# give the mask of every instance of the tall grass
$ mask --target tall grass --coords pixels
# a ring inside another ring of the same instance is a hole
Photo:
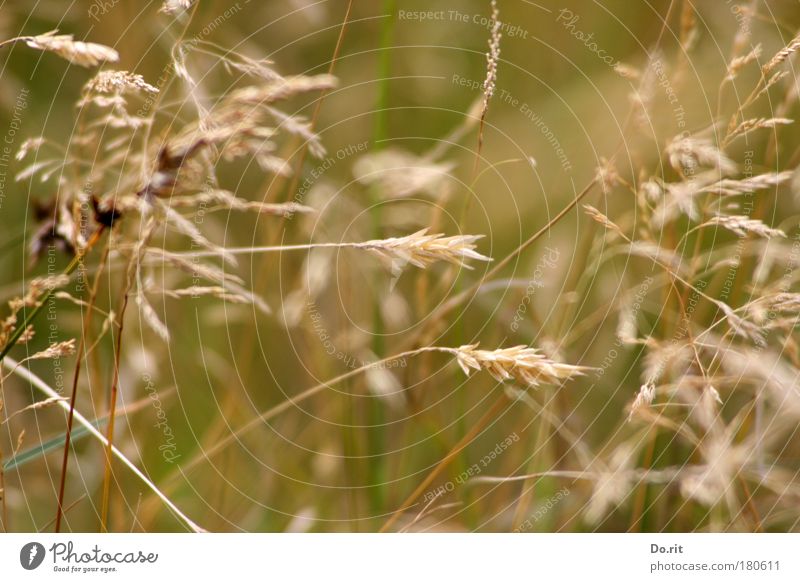
[[[796,82],[797,22],[756,1],[734,8],[673,1],[659,15],[632,6],[626,45],[612,14],[587,8],[560,10],[479,0],[425,16],[393,1],[281,12],[276,6],[231,7],[201,0],[154,5],[137,17],[155,36],[123,37],[112,47],[70,20],[67,35],[40,25],[51,16],[15,9],[7,18],[25,29],[0,39],[8,87],[26,82],[20,71],[30,64],[34,86],[25,116],[13,122],[27,133],[2,161],[17,177],[1,184],[21,196],[0,198],[3,223],[12,234],[28,219],[23,237],[5,236],[0,260],[24,266],[4,271],[0,344],[2,526],[5,531],[185,531],[796,531],[798,527],[798,274]],[[462,50],[438,51],[427,36],[453,32]],[[110,32],[133,25],[121,7],[103,16]],[[66,83],[55,92],[49,72],[62,65]]]

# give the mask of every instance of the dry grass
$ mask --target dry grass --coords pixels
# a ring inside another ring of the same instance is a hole
[[[237,8],[201,1],[167,1],[142,15],[161,36],[149,47],[124,36],[114,48],[69,34],[3,34],[9,88],[22,80],[17,67],[66,67],[65,84],[53,97],[51,80],[39,72],[29,106],[13,108],[15,149],[0,164],[14,168],[3,185],[21,196],[0,198],[4,227],[26,233],[4,247],[7,269],[0,322],[0,481],[3,529],[297,531],[796,531],[800,529],[797,421],[800,417],[798,169],[797,86],[792,70],[800,43],[786,14],[777,29],[760,1],[729,14],[728,7],[674,1],[658,34],[640,7],[630,8],[639,52],[617,39],[615,22],[587,8],[579,27],[594,27],[594,46],[537,6],[514,6],[476,0],[458,38],[470,41],[470,78],[451,75],[457,60],[378,55],[357,27],[375,27],[409,51],[428,29],[350,2],[314,14],[309,6],[265,35],[251,30],[255,17],[281,14],[276,6]],[[534,55],[548,66],[523,80],[532,47],[524,32],[559,50]],[[104,16],[111,31],[128,26],[121,8]],[[376,90],[381,112],[369,110]],[[26,21],[18,8],[8,21]],[[47,108],[59,111],[53,128]],[[722,59],[710,47],[728,47]]]

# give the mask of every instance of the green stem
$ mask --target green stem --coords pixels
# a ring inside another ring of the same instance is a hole
[[[393,39],[396,7],[396,0],[384,0],[383,5],[384,18],[382,23],[378,64],[378,80],[373,133],[373,150],[378,151],[382,150],[388,134],[389,79],[391,72],[391,48]],[[381,456],[385,449],[384,431],[382,426],[385,422],[384,403],[378,398],[371,398],[368,405],[368,419],[373,428],[369,429],[367,438],[370,470],[370,485],[369,492],[371,509],[373,513],[379,512],[384,502],[383,488],[379,485],[386,481],[385,476],[386,464]],[[380,305],[380,301],[376,299],[373,304],[372,323],[372,351],[379,359],[383,355],[385,348],[383,335],[384,327]],[[382,212],[380,191],[375,186],[369,191],[372,205],[371,216],[372,238],[377,239],[382,238]],[[376,282],[375,289],[380,284]]]
[[[388,136],[388,118],[387,113],[389,94],[389,78],[391,71],[391,48],[393,39],[396,7],[396,0],[384,0],[383,5],[384,20],[381,28],[380,51],[378,65],[378,93],[376,101],[376,111],[373,132],[375,142],[372,146],[376,149],[381,149],[383,140]]]

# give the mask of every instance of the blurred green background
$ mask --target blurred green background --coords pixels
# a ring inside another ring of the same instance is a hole
[[[317,129],[334,163],[310,181],[303,202],[318,208],[316,216],[285,221],[275,217],[217,213],[202,222],[207,237],[227,246],[362,240],[407,234],[428,225],[440,207],[442,232],[484,234],[478,249],[499,261],[562,209],[615,152],[618,172],[629,179],[634,168],[658,165],[657,151],[679,132],[671,106],[659,90],[647,129],[623,132],[633,85],[587,45],[594,43],[612,60],[641,68],[658,37],[669,68],[688,58],[678,89],[690,131],[710,124],[737,21],[729,2],[698,3],[699,37],[691,54],[679,54],[679,7],[661,32],[670,2],[556,2],[499,1],[504,30],[496,93],[488,109],[480,164],[474,172],[477,128],[466,116],[480,99],[486,68],[488,1],[355,1],[334,73],[341,83],[322,103]],[[373,256],[355,250],[242,256],[236,271],[273,308],[273,315],[211,299],[165,300],[156,306],[174,335],[167,346],[142,325],[134,307],[127,315],[121,387],[124,406],[143,402],[121,422],[116,442],[195,521],[214,531],[375,531],[503,391],[484,373],[467,380],[446,356],[412,357],[386,375],[349,379],[243,435],[207,458],[208,450],[271,406],[372,356],[392,356],[447,294],[452,269],[406,270],[392,289],[390,275]],[[587,317],[616,298],[631,266],[621,257],[591,271],[592,252],[600,239],[581,242],[577,234],[592,225],[584,214],[573,212],[504,273],[519,284],[487,291],[435,332],[435,345],[454,346],[479,341],[486,350],[521,343],[553,347],[567,362],[598,366],[613,345],[616,320],[610,310],[586,324]],[[436,485],[454,485],[447,500],[460,503],[425,522],[433,529],[509,531],[520,484],[458,485],[458,477],[477,462],[481,476],[504,476],[542,470],[579,470],[575,441],[543,420],[542,407],[597,453],[625,427],[625,407],[639,388],[636,350],[622,350],[611,375],[581,379],[560,390],[544,389],[513,405],[471,441]],[[268,58],[280,74],[320,74],[328,70],[347,5],[344,0],[200,1],[186,34],[259,59]],[[118,49],[119,65],[155,84],[168,61],[171,45],[188,19],[158,14],[159,2],[4,2],[0,8],[0,38],[58,30]],[[10,126],[20,91],[30,91],[12,147],[40,134],[67,143],[72,135],[81,88],[94,73],[17,44],[0,49],[0,134]],[[47,265],[29,266],[24,245],[32,227],[32,201],[54,195],[56,180],[15,182],[12,176],[29,162],[10,160],[0,211],[0,297],[8,301]],[[353,177],[363,151],[403,151],[421,157],[457,131],[438,161],[453,167],[434,195],[422,192],[405,199],[384,199]],[[58,446],[5,473],[10,530],[29,531],[45,527],[53,517],[62,449]],[[593,526],[581,519],[592,484],[547,478],[536,483],[536,504],[554,498],[566,485],[570,492],[531,526],[533,531],[625,530],[630,517],[624,512]],[[95,531],[103,455],[97,442],[77,439],[67,489],[69,529]],[[116,465],[111,524],[114,530],[174,531],[182,527],[123,467]],[[64,434],[63,413],[49,409],[22,414],[3,426],[1,446],[7,461],[23,428],[23,452]],[[248,200],[291,200],[290,181],[272,179],[251,166],[233,162],[219,166],[219,182]],[[754,32],[770,54],[785,44],[799,24],[796,2],[764,2]],[[77,406],[90,417],[105,414],[102,396],[111,373],[113,345],[106,335],[96,348],[96,387],[82,381]],[[700,519],[666,490],[666,500],[642,526],[681,530]],[[518,330],[510,327],[527,284],[549,248],[558,252]],[[15,377],[2,386],[7,414],[32,403],[35,393]],[[586,200],[612,216],[635,205],[625,192],[606,197],[595,192]],[[76,335],[81,311],[64,301],[57,312],[61,340]],[[204,77],[204,98],[212,102],[234,79],[217,66]],[[100,306],[116,306],[121,274],[118,264],[101,287]],[[299,308],[287,298],[327,269],[312,309],[299,293]],[[175,463],[164,460],[157,402],[174,434]],[[317,95],[291,100],[282,110],[310,118]],[[488,269],[479,263],[474,273],[461,273],[452,285],[457,292]],[[519,438],[483,468],[480,462],[511,435]],[[56,382],[51,361],[30,364],[46,381]],[[296,160],[297,144],[287,139],[278,153]],[[404,389],[394,399],[378,393],[394,382]],[[300,184],[322,163],[308,157]],[[663,526],[677,506],[689,515]],[[43,333],[28,348],[32,352],[47,344]],[[380,225],[373,224],[375,200],[380,200]],[[180,81],[173,81],[171,96],[181,94]],[[376,329],[375,305],[383,306]]]

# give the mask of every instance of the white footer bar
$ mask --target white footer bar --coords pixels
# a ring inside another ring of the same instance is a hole
[[[485,582],[494,579],[561,580],[596,579],[598,575],[614,581],[723,580],[800,580],[800,534],[418,534],[414,535],[330,534],[72,534],[62,535],[0,534],[0,571],[4,580],[96,579],[120,581],[166,580],[168,576],[193,575],[224,582],[247,579],[286,580],[413,582],[438,579]]]

